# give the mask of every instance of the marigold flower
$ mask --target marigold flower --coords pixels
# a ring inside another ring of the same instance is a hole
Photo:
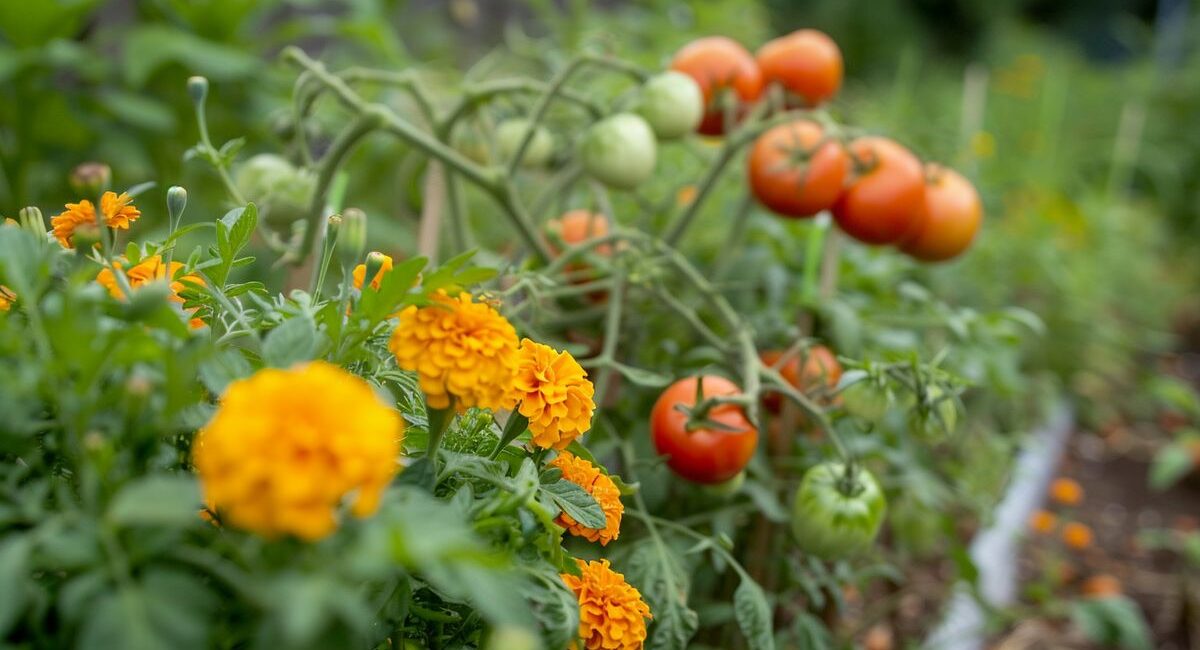
[[[1093,543],[1093,533],[1090,527],[1084,524],[1076,522],[1070,522],[1064,526],[1062,533],[1062,539],[1067,546],[1073,549],[1080,550],[1088,548]]]
[[[1053,513],[1043,510],[1039,510],[1030,517],[1029,526],[1034,532],[1042,534],[1049,534],[1057,524],[1057,518]]]
[[[401,368],[418,372],[419,384],[430,406],[439,409],[449,408],[452,402],[459,411],[471,407],[496,409],[512,407],[513,380],[516,369],[518,344],[515,328],[489,304],[474,301],[467,292],[453,297],[440,290],[432,296],[433,304],[423,307],[409,306],[398,314],[399,322],[390,339],[389,346]]]
[[[1060,478],[1053,481],[1051,485],[1050,492],[1051,499],[1060,504],[1070,506],[1075,506],[1082,502],[1084,494],[1083,489],[1079,483],[1074,480],[1067,478]]]
[[[95,208],[92,202],[86,199],[76,203],[67,203],[64,211],[51,218],[53,233],[63,247],[73,248],[72,238],[76,229],[83,224],[94,224],[96,220]],[[132,203],[132,198],[126,192],[119,195],[109,190],[101,196],[101,208],[106,225],[111,228],[128,229],[131,223],[140,217],[140,211]]]
[[[376,512],[383,492],[396,472],[403,427],[401,417],[378,398],[367,382],[332,364],[316,361],[286,370],[267,368],[229,386],[215,415],[198,434],[193,449],[193,461],[202,482],[206,507],[219,513],[224,523],[270,537],[288,533],[310,541],[324,537],[336,529],[335,509],[346,496],[353,493],[352,514],[362,518]]]
[[[1108,574],[1097,574],[1084,581],[1081,587],[1082,594],[1092,598],[1102,598],[1116,596],[1122,594],[1122,586],[1120,580],[1113,576]]]
[[[166,279],[169,275],[160,255],[153,255],[146,258],[126,271],[125,275],[131,289],[136,289],[152,282]],[[177,278],[178,272],[185,266],[182,262],[171,261],[169,272],[171,293],[167,299],[179,305],[185,302],[180,293],[186,289],[185,280],[195,283],[204,283],[200,276],[190,275]],[[113,297],[119,300],[126,299],[112,269],[104,268],[97,274],[96,281],[106,288]],[[193,329],[205,326],[204,320],[193,316],[188,322]],[[118,269],[123,268],[119,262],[113,261],[114,266]]]
[[[631,650],[643,648],[646,636],[646,619],[653,618],[650,611],[637,589],[628,584],[622,574],[612,570],[608,559],[588,562],[576,559],[582,575],[561,574],[562,579],[577,596],[580,606],[580,623],[579,634],[586,650]]]
[[[533,443],[542,448],[564,449],[580,435],[589,429],[595,406],[593,399],[594,387],[583,368],[567,351],[560,352],[546,345],[525,338],[521,343],[517,357],[517,369],[513,384],[519,412],[528,419]]]
[[[10,311],[12,304],[16,299],[16,294],[7,287],[3,285],[0,285],[0,311]]]
[[[393,269],[393,260],[390,256],[380,253],[379,255],[382,260],[382,264],[370,282],[370,287],[376,290],[380,289],[382,280],[385,274]],[[364,284],[367,269],[365,264],[359,264],[352,271],[353,284],[355,288],[361,290]]]
[[[568,452],[562,451],[549,465],[561,470],[564,479],[580,486],[598,502],[604,513],[606,520],[604,529],[593,529],[581,525],[565,512],[559,514],[557,523],[567,529],[570,534],[585,538],[592,542],[599,541],[602,546],[619,537],[621,521],[624,509],[619,490],[610,477],[604,474],[593,464]]]

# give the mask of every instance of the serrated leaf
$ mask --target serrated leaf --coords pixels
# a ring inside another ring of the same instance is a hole
[[[125,526],[142,525],[166,527],[187,526],[200,521],[198,514],[202,501],[198,483],[192,475],[151,475],[127,484],[115,496],[107,511],[107,518],[115,524]]]
[[[243,207],[230,210],[220,220],[228,229],[228,235],[230,251],[229,262],[248,244],[254,233],[258,219],[258,213],[256,205],[252,202]]]
[[[206,388],[213,394],[218,396],[222,394],[228,385],[234,381],[247,377],[252,373],[253,369],[243,355],[235,350],[222,350],[203,360],[199,367],[199,378]]]
[[[542,486],[543,491],[549,495],[557,506],[573,519],[583,526],[594,529],[603,529],[606,524],[606,517],[599,503],[585,490],[581,486],[566,480],[558,480],[557,482],[546,484]]]
[[[757,583],[744,576],[734,595],[734,607],[736,619],[750,647],[756,650],[770,650],[774,648],[773,626],[771,609],[761,588]]]
[[[314,324],[310,318],[305,315],[298,315],[287,320],[268,333],[262,344],[262,354],[265,364],[278,368],[288,368],[300,362],[312,359],[318,348],[318,335]]]

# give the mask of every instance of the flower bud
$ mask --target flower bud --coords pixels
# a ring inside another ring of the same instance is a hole
[[[198,105],[204,102],[207,95],[209,83],[206,77],[200,76],[192,76],[187,81],[187,87],[188,93],[194,103]]]
[[[187,205],[187,193],[186,189],[180,186],[171,186],[167,192],[167,204],[170,221],[173,227],[177,226]]]
[[[370,285],[373,280],[378,274],[384,265],[386,257],[383,253],[377,251],[373,251],[367,255],[365,266],[364,287]]]
[[[333,249],[338,243],[339,237],[343,224],[343,216],[335,214],[327,217],[326,226],[323,257],[332,253]]]
[[[106,164],[98,162],[86,162],[75,167],[70,176],[70,185],[75,192],[84,197],[88,197],[94,200],[103,192],[109,189],[111,182],[111,168]]]
[[[91,250],[99,244],[101,240],[101,232],[98,226],[94,223],[84,223],[77,226],[71,237],[71,242],[78,254],[85,257],[90,255]]]
[[[347,266],[353,265],[361,258],[365,249],[367,238],[367,216],[362,210],[355,208],[348,208],[342,214],[343,224],[337,250],[342,263]]]
[[[39,208],[30,206],[22,209],[18,212],[19,225],[27,231],[39,238],[44,239],[47,232],[44,220],[43,215]]]

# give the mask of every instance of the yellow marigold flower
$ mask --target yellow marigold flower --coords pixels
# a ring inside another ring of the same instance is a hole
[[[512,385],[517,363],[517,337],[514,327],[489,304],[474,301],[467,292],[453,298],[440,290],[432,296],[433,304],[423,307],[409,306],[398,314],[399,322],[390,339],[389,346],[401,368],[418,372],[419,384],[430,406],[439,409],[449,408],[452,402],[459,411],[471,407],[496,409],[512,407]]]
[[[1057,518],[1053,513],[1043,510],[1038,510],[1030,517],[1029,524],[1030,528],[1037,533],[1044,534],[1050,533],[1057,524]]]
[[[1076,522],[1070,522],[1063,527],[1062,538],[1065,544],[1072,549],[1081,550],[1091,546],[1093,539],[1093,533],[1090,527],[1084,524]]]
[[[166,279],[168,275],[167,269],[160,255],[155,255],[146,258],[126,271],[125,274],[131,289],[136,289],[152,282]],[[170,287],[171,293],[168,299],[172,302],[181,304],[185,301],[179,294],[186,288],[184,280],[196,283],[204,282],[200,277],[191,275],[175,278],[185,265],[180,262],[172,261],[170,265]],[[114,298],[121,300],[125,297],[113,271],[105,267],[97,274],[96,281],[107,289]],[[188,323],[193,328],[204,327],[204,321],[193,316]],[[113,261],[117,269],[123,268],[119,262]]]
[[[51,218],[53,233],[63,247],[73,248],[72,238],[76,229],[82,224],[94,224],[96,220],[95,208],[92,202],[86,199],[76,203],[67,203],[64,211]],[[126,192],[119,195],[109,190],[101,196],[101,208],[106,225],[111,228],[128,229],[131,223],[139,218],[140,212],[132,203],[132,198]]]
[[[390,256],[383,254],[379,254],[382,259],[382,263],[379,270],[375,274],[370,283],[371,289],[380,290],[382,280],[385,274],[393,269],[393,260]],[[355,288],[361,290],[365,282],[366,268],[366,264],[359,264],[353,269],[352,273],[353,283]]]
[[[12,304],[16,299],[16,295],[7,287],[3,285],[0,285],[0,311],[10,311]]]
[[[582,526],[569,515],[564,512],[559,515],[557,523],[567,529],[570,534],[585,538],[592,542],[599,541],[602,546],[619,537],[621,520],[624,509],[619,490],[610,477],[602,473],[595,465],[564,450],[549,465],[561,469],[564,479],[580,486],[598,502],[604,512],[606,520],[604,529],[595,529]]]
[[[557,351],[546,345],[524,338],[518,351],[516,376],[513,385],[516,399],[520,400],[518,411],[528,419],[533,443],[542,448],[564,449],[576,438],[589,429],[595,406],[593,399],[594,388],[585,371],[569,353]]]
[[[395,474],[403,431],[402,418],[377,397],[367,382],[332,364],[316,361],[287,370],[265,369],[229,386],[213,419],[197,434],[192,459],[202,482],[206,507],[219,513],[224,523],[270,537],[288,533],[310,541],[324,537],[336,529],[335,511],[341,501],[353,493],[352,513],[361,518],[376,512],[383,492]]]
[[[561,574],[562,579],[578,598],[580,609],[580,621],[579,636],[587,650],[633,650],[643,648],[646,636],[646,618],[652,618],[650,609],[642,599],[638,590],[627,583],[623,575],[611,569],[609,560],[588,561],[576,560],[583,575]]]
[[[1050,493],[1051,499],[1060,504],[1070,506],[1075,506],[1082,502],[1084,494],[1083,489],[1079,483],[1069,478],[1058,478],[1051,484]]]

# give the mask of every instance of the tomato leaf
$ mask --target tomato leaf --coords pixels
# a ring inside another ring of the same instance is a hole
[[[616,370],[625,378],[631,382],[639,386],[649,388],[659,388],[665,386],[671,382],[670,377],[639,368],[631,367],[612,360],[611,365]]]
[[[542,486],[543,491],[547,493],[558,507],[566,514],[583,526],[595,529],[603,529],[606,524],[606,517],[599,503],[585,490],[580,486],[567,480],[558,480],[557,482],[546,484]]]
[[[1138,606],[1125,596],[1117,595],[1107,597],[1078,601],[1072,606],[1071,615],[1073,623],[1093,642],[1107,646],[1113,646],[1130,650],[1149,650],[1152,646],[1148,626]]]
[[[751,647],[757,650],[770,650],[774,648],[772,613],[764,592],[758,584],[748,577],[744,577],[734,593],[734,609],[738,624]]]

